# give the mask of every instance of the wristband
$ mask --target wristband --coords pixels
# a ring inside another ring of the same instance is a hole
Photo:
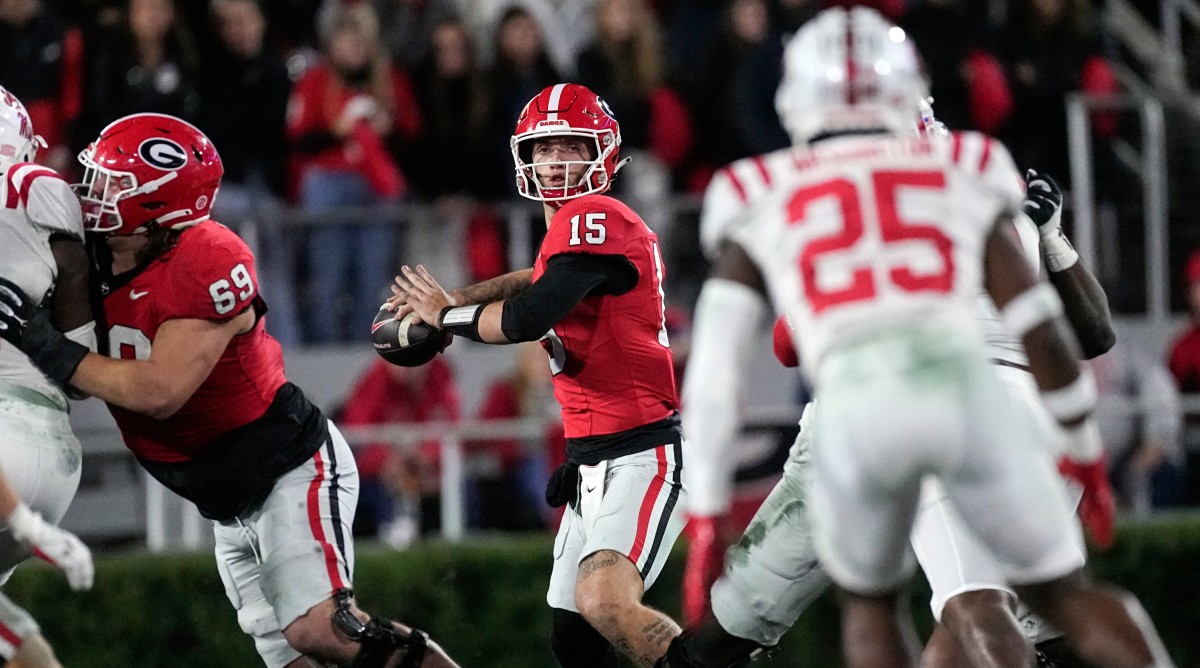
[[[454,335],[464,337],[482,343],[478,330],[478,322],[484,307],[483,303],[465,306],[447,306],[440,313],[438,319],[438,327]]]
[[[1079,374],[1075,380],[1063,387],[1053,390],[1041,392],[1044,404],[1049,412],[1061,423],[1068,423],[1088,416],[1094,408],[1098,399],[1097,389],[1091,371],[1086,367],[1081,366]]]
[[[1041,255],[1048,270],[1053,273],[1064,271],[1075,265],[1079,261],[1079,256],[1061,228],[1055,228],[1052,232],[1041,237]]]
[[[1022,337],[1031,329],[1063,313],[1063,305],[1061,299],[1051,285],[1043,281],[1012,298],[1000,312],[1001,319],[1007,329],[1013,336]]]

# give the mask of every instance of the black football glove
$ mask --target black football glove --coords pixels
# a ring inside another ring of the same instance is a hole
[[[49,309],[36,305],[16,284],[0,277],[0,337],[23,351],[43,373],[61,386],[66,386],[77,368],[89,351],[87,347],[68,339],[52,325]]]
[[[1038,226],[1040,234],[1044,237],[1055,234],[1061,225],[1061,212],[1063,201],[1063,194],[1053,178],[1030,168],[1025,175],[1027,190],[1023,206],[1024,213]]]

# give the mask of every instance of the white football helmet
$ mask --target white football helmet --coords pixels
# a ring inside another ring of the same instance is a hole
[[[22,102],[0,85],[0,169],[18,162],[32,162],[35,158],[39,145],[45,147],[46,143],[40,135],[35,135],[29,115]]]
[[[776,94],[776,109],[783,125],[796,144],[803,144],[822,133],[879,129],[906,135],[919,130],[923,113],[920,106],[928,97],[928,86],[922,74],[918,54],[903,30],[891,23],[876,11],[865,7],[854,7],[849,9],[835,8],[823,11],[803,26],[786,45],[784,56],[784,74]]]

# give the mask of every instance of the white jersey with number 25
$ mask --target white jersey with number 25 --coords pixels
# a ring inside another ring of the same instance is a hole
[[[982,284],[982,259],[985,242],[999,216],[1019,212],[1024,189],[1009,153],[999,142],[977,133],[954,133],[948,138],[850,136],[823,140],[806,149],[770,154],[771,186],[747,203],[732,239],[748,252],[765,274],[776,311],[790,316],[805,369],[814,378],[822,356],[837,345],[907,323],[945,327],[983,345],[976,300]]]

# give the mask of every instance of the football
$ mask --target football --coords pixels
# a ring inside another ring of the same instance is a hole
[[[371,326],[371,339],[376,352],[388,362],[399,366],[412,367],[420,366],[428,362],[442,350],[444,337],[441,332],[424,323],[414,323],[415,313],[409,313],[398,321],[393,318],[393,312],[380,308]]]

